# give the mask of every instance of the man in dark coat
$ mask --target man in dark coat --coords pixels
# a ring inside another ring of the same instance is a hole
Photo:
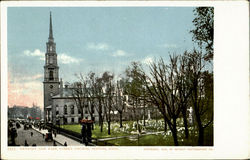
[[[86,136],[86,124],[84,123],[82,123],[81,136],[82,134],[82,143],[86,143],[84,144],[87,145]]]
[[[11,129],[11,141],[13,146],[15,146],[16,145],[15,140],[15,139],[17,136],[17,132],[15,128],[13,126]]]

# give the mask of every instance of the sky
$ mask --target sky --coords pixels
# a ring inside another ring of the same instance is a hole
[[[52,21],[54,41],[55,41],[59,67],[59,76],[65,82],[71,83],[77,80],[75,74],[83,73],[85,75],[91,71],[99,74],[108,71],[115,74],[117,77],[123,74],[132,61],[136,61],[141,62],[146,68],[149,63],[162,57],[167,62],[170,53],[182,54],[185,50],[189,50],[193,49],[194,45],[192,41],[192,36],[189,32],[193,27],[192,21],[194,16],[192,7],[8,7],[7,14],[8,74],[8,104],[10,107],[14,105],[30,106],[34,103],[43,108],[43,67],[45,63],[44,59],[49,33],[49,13],[52,12]]]

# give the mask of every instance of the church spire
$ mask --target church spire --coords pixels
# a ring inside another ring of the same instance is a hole
[[[49,35],[49,39],[52,40],[53,40],[53,35],[52,24],[52,20],[51,11],[50,13],[50,24]]]

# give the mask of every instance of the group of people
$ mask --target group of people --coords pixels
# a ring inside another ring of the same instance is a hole
[[[17,137],[17,129],[16,128],[20,128],[20,124],[17,122],[9,121],[8,124],[8,136],[10,137],[10,141],[9,145],[12,146],[16,146],[15,138]],[[16,127],[15,126],[16,124]]]
[[[82,143],[85,143],[83,144],[88,145],[89,141],[91,144],[92,130],[93,121],[91,120],[84,119],[80,121],[82,125],[81,133],[82,137]]]

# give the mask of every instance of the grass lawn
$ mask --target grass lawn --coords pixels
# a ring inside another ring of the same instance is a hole
[[[167,133],[161,133],[149,135],[140,135],[139,137],[139,141],[137,136],[135,136],[132,138],[121,138],[113,140],[109,140],[104,142],[99,141],[98,145],[103,146],[107,145],[124,146],[173,146],[174,144],[172,135],[168,127],[168,129]],[[137,135],[135,123],[136,122],[130,121],[125,121],[123,122],[123,126],[121,129],[119,123],[115,122],[111,122],[111,135],[108,135],[108,128],[107,123],[104,123],[103,128],[103,132],[100,132],[100,126],[97,124],[94,125],[94,130],[92,130],[92,137],[95,138],[100,139],[105,138],[125,136],[132,135]],[[197,146],[197,137],[198,139],[197,133],[190,133],[190,135],[188,139],[184,139],[184,127],[180,127],[178,133],[178,141],[180,146]],[[157,124],[155,120],[150,120],[152,121],[147,121],[146,127],[143,126],[142,123],[140,125],[143,131],[151,132],[162,131],[164,130],[164,124],[162,120],[158,120]],[[212,126],[205,130],[204,143],[204,144],[208,146],[212,146],[213,144],[213,128]],[[63,125],[61,126],[62,128],[76,132],[81,133],[81,126],[80,124],[77,124],[73,125]]]
[[[123,132],[119,129],[116,128],[118,127],[111,128],[111,133],[112,134],[108,135],[108,130],[107,125],[104,124],[103,128],[103,132],[100,132],[100,126],[98,125],[94,125],[94,130],[92,130],[92,137],[95,138],[99,139],[102,138],[116,137],[123,136],[131,135],[130,132]],[[81,133],[81,125],[79,124],[76,124],[72,125],[62,125],[61,127],[65,129],[80,133]]]
[[[119,123],[115,122],[112,122],[111,125],[111,133],[112,134],[108,135],[108,127],[107,123],[104,122],[103,127],[103,132],[100,132],[100,126],[97,124],[94,125],[94,130],[92,130],[92,137],[94,138],[98,138],[98,139],[102,138],[117,137],[131,135],[132,135],[133,130],[135,132],[137,131],[136,127],[136,123],[133,121],[125,121],[123,122],[123,126],[121,129]],[[147,121],[147,124],[145,128],[142,123],[143,122],[140,122],[140,126],[142,130],[147,131],[152,131],[150,132],[159,131],[163,131],[164,129],[165,128],[161,126],[164,125],[162,121],[160,119],[157,124],[154,119],[150,121]],[[69,125],[61,125],[61,129],[62,128],[76,132],[81,133],[81,125],[79,124],[73,124]]]

